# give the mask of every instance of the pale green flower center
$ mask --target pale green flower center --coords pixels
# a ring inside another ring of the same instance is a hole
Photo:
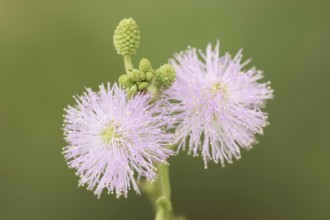
[[[122,137],[123,136],[119,133],[118,132],[118,126],[117,126],[112,122],[105,127],[101,133],[101,136],[104,143],[108,145],[109,144],[110,144],[116,139],[118,139]]]
[[[215,96],[217,94],[221,93],[224,98],[226,99],[228,96],[228,90],[227,86],[218,82],[217,82],[212,85],[212,86],[209,90],[210,93]]]

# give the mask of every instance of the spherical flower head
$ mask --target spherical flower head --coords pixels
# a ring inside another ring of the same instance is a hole
[[[165,163],[168,156],[172,154],[172,151],[164,147],[173,141],[172,135],[166,133],[163,129],[167,120],[157,103],[149,104],[150,97],[146,95],[136,95],[129,100],[125,92],[115,84],[111,87],[109,83],[107,86],[100,85],[100,91],[96,93],[89,88],[84,95],[75,98],[77,105],[74,107],[69,106],[66,112],[64,126],[65,138],[69,145],[65,147],[63,152],[69,167],[75,169],[77,174],[80,178],[79,185],[87,185],[88,189],[93,191],[99,198],[104,188],[110,193],[115,193],[118,197],[121,195],[127,196],[127,192],[131,187],[139,194],[139,190],[136,182],[136,178],[144,177],[149,181],[153,181],[157,178],[155,163]]]
[[[201,154],[206,167],[209,160],[219,162],[223,165],[227,162],[232,163],[233,158],[240,159],[240,148],[251,148],[252,144],[256,142],[255,133],[262,134],[263,128],[268,124],[267,119],[267,114],[260,110],[264,105],[266,100],[273,97],[273,91],[269,86],[269,82],[265,83],[258,82],[263,76],[262,72],[252,68],[248,70],[243,69],[248,62],[241,63],[242,54],[240,50],[233,59],[228,53],[223,56],[219,56],[219,41],[214,49],[209,44],[205,53],[199,52],[193,47],[184,52],[175,55],[175,60],[170,61],[177,72],[177,77],[172,87],[165,92],[171,100],[176,100],[180,103],[172,102],[171,108],[176,110],[176,142],[179,144],[177,149],[184,149],[188,146],[189,152],[196,156]]]
[[[140,41],[140,33],[139,28],[136,23],[132,18],[126,18],[128,19],[123,19],[118,25],[115,31],[113,39],[114,45],[119,55],[132,55],[136,54]]]

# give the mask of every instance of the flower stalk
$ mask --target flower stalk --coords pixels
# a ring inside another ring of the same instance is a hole
[[[160,195],[157,199],[156,202],[156,215],[155,220],[171,220],[172,212],[171,195],[171,191],[169,175],[169,170],[168,165],[164,164],[160,164],[158,167],[159,175],[158,184]]]
[[[159,164],[157,168],[158,168],[158,178],[157,182],[153,183],[154,184],[144,181],[140,186],[143,191],[148,197],[152,204],[155,212],[155,220],[172,220],[176,219],[172,211],[171,195],[171,191],[169,173],[169,169],[168,165],[164,164]]]
[[[130,55],[125,55],[123,56],[124,60],[124,64],[126,73],[127,75],[131,69],[133,69],[132,59]]]

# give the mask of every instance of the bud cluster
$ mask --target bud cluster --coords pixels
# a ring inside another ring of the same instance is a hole
[[[257,82],[264,77],[262,73],[255,68],[243,70],[248,62],[242,62],[241,49],[233,59],[229,53],[219,56],[220,46],[218,41],[214,49],[210,43],[205,52],[192,48],[178,54],[167,63],[154,70],[148,59],[144,58],[140,60],[138,67],[134,68],[131,55],[136,54],[140,41],[140,31],[132,17],[119,22],[114,34],[114,44],[118,54],[123,56],[125,73],[118,78],[119,83],[101,85],[98,93],[88,88],[83,96],[75,97],[76,105],[67,107],[63,129],[68,144],[63,153],[70,168],[74,168],[80,179],[79,185],[85,185],[99,197],[104,190],[118,197],[122,195],[126,197],[131,187],[140,195],[140,187],[152,200],[155,207],[157,220],[172,219],[184,219],[173,214],[170,196],[170,186],[167,159],[182,149],[188,148],[188,152],[196,156],[200,154],[203,159],[205,168],[210,160],[223,165],[241,157],[241,148],[250,149],[257,141],[256,134],[263,134],[263,129],[267,124],[267,113],[262,111],[266,100],[273,98],[273,92],[268,83]],[[140,182],[141,177],[146,179]],[[157,184],[151,184],[157,180]]]
[[[121,75],[118,80],[120,85],[127,90],[129,96],[132,96],[138,92],[148,92],[155,96],[159,93],[160,89],[166,89],[170,87],[175,80],[176,74],[174,69],[170,64],[165,64],[160,67],[156,70],[153,69],[151,64],[149,60],[145,58],[142,58],[139,64],[139,69],[129,69],[127,74]]]

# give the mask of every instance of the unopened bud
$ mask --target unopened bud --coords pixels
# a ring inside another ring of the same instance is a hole
[[[176,75],[174,68],[170,65],[169,64],[165,64],[160,67],[160,68],[156,70],[156,75],[153,81],[154,85],[158,88],[161,89],[165,89],[170,87],[173,83],[175,81]]]
[[[139,70],[145,72],[151,71],[152,69],[152,68],[151,64],[149,60],[145,58],[142,58],[139,64]]]
[[[145,80],[145,73],[136,69],[134,69],[128,73],[128,79],[133,82],[137,82]]]
[[[140,41],[140,34],[139,29],[135,21],[131,18],[126,18],[128,19],[124,19],[120,22],[115,30],[113,38],[114,45],[118,54],[123,55],[132,55],[136,54]]]
[[[120,76],[118,80],[119,84],[125,88],[129,88],[134,85],[132,81],[129,80],[127,75],[125,74],[124,74]]]
[[[138,84],[138,89],[141,90],[146,90],[149,85],[147,82],[142,82]]]
[[[153,79],[155,74],[152,72],[147,72],[146,75],[146,81],[150,82],[151,80],[152,82],[152,78]]]
[[[137,86],[135,85],[133,85],[127,92],[127,93],[128,98],[132,98],[136,93],[137,91]]]
[[[148,92],[153,98],[153,100],[157,100],[160,94],[160,93],[159,89],[152,85],[151,84],[148,88]]]

